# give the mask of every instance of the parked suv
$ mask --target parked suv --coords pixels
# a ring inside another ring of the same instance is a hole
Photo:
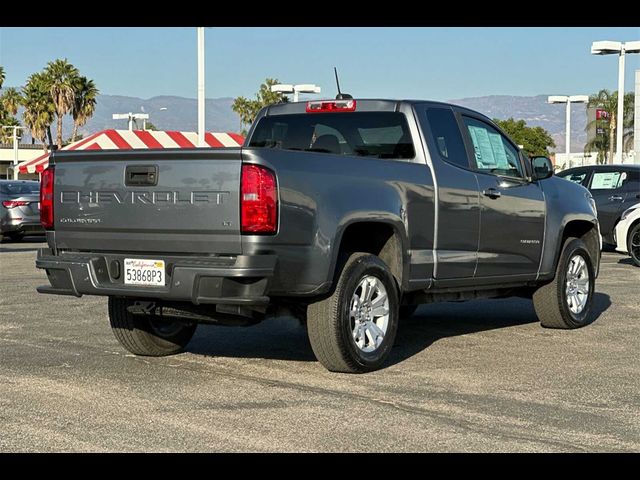
[[[571,168],[556,174],[561,177],[588,188],[591,192],[596,203],[600,228],[604,243],[612,246],[616,246],[615,228],[625,210],[629,208],[640,200],[640,165],[629,165],[620,164],[616,165],[595,165]]]
[[[44,235],[45,231],[40,223],[39,200],[39,182],[22,180],[0,180],[0,239],[4,236],[15,241],[19,241],[26,235]]]

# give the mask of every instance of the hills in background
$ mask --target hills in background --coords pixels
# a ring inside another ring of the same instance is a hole
[[[112,120],[112,113],[148,113],[151,121],[158,129],[167,130],[197,131],[197,103],[196,99],[173,96],[159,96],[148,99],[134,97],[111,95],[100,95],[97,100],[96,112],[86,125],[78,130],[85,135],[108,128],[127,129],[126,120]],[[499,95],[449,100],[449,102],[476,110],[491,118],[506,119],[510,117],[525,120],[529,126],[541,126],[550,133],[556,144],[555,151],[564,152],[565,138],[565,106],[546,104],[547,95],[529,96],[513,96]],[[231,110],[232,97],[206,99],[206,127],[208,131],[225,132],[238,132],[240,128],[239,119],[236,113]],[[571,137],[572,151],[577,152],[582,150],[586,140],[586,108],[584,104],[573,104],[572,108]],[[69,138],[72,130],[72,122],[70,118],[63,122],[63,138]]]

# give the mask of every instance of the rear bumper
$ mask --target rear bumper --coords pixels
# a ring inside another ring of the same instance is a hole
[[[0,225],[0,233],[4,234],[13,233],[21,233],[27,235],[45,235],[45,230],[39,222],[25,222],[21,220],[9,218],[2,221]]]
[[[268,255],[209,257],[121,254],[63,253],[55,256],[49,248],[38,249],[36,267],[46,270],[50,285],[38,287],[36,291],[43,293],[79,296],[86,295],[118,296],[179,301],[186,301],[196,304],[262,305],[270,303],[266,295],[276,264],[276,255]],[[152,287],[128,285],[123,284],[122,266],[125,257],[161,259],[165,261],[167,284],[162,287]]]

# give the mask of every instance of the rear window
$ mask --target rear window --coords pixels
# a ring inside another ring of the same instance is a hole
[[[383,158],[409,159],[414,157],[415,153],[405,116],[398,112],[341,112],[332,113],[279,115],[264,117],[259,121],[249,143],[250,147],[281,149],[286,150],[309,151],[339,155],[350,155]]]
[[[14,195],[35,194],[39,194],[39,183],[0,183],[0,193],[6,195]]]

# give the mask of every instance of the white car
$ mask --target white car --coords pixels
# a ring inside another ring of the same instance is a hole
[[[617,245],[616,250],[623,253],[628,253],[631,257],[635,265],[640,267],[640,203],[637,203],[622,213],[621,218],[615,229]]]

